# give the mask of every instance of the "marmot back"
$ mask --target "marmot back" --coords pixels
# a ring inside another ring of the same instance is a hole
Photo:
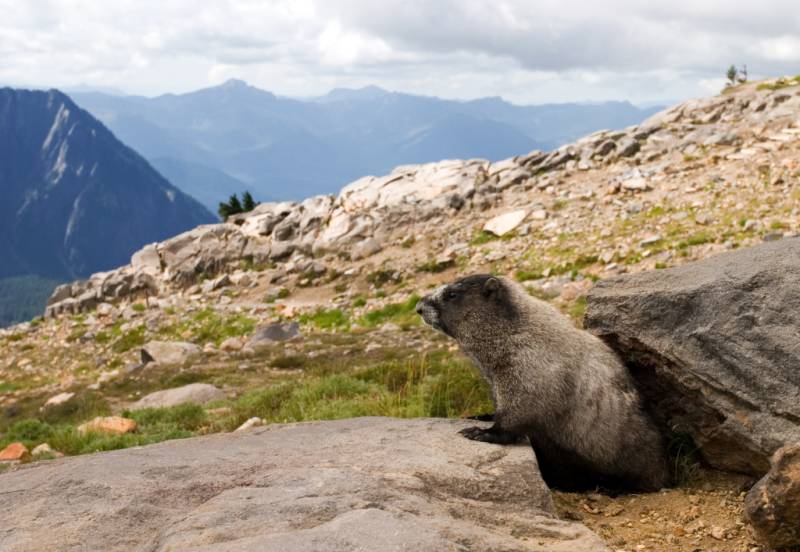
[[[596,487],[658,490],[668,482],[662,438],[642,409],[640,397],[626,368],[612,350],[595,336],[574,327],[570,321],[549,304],[531,297],[520,285],[507,279],[488,275],[474,275],[441,287],[418,302],[417,311],[429,325],[455,339],[463,350],[476,364],[491,388],[495,410],[493,426],[487,429],[476,427],[461,431],[467,438],[496,443],[511,443],[527,435],[535,451],[543,478],[552,487],[575,489]]]

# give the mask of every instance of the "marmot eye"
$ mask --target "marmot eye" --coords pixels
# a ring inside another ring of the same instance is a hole
[[[450,300],[455,299],[458,295],[458,293],[452,290],[447,290],[444,294],[444,299],[446,300]]]

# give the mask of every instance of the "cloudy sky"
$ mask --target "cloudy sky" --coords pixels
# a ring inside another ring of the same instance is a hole
[[[83,84],[145,95],[188,91],[236,78],[285,96],[319,96],[334,87],[357,87],[374,84],[393,90],[452,98],[501,96],[517,103],[627,99],[641,103],[713,94],[721,88],[728,65],[746,63],[752,77],[800,73],[800,7],[796,0],[763,0],[747,2],[720,0],[311,0],[0,0],[0,84],[45,87],[72,87]]]

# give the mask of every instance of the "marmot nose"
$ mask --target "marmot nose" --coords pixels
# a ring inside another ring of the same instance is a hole
[[[423,298],[416,303],[415,310],[417,314],[422,315],[422,312],[424,307],[424,303],[425,299]]]

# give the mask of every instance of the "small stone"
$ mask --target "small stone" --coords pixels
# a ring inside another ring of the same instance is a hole
[[[63,453],[55,450],[47,443],[41,443],[34,448],[31,452],[31,455],[35,457],[45,455],[50,455],[56,457],[63,457]]]
[[[713,220],[711,216],[707,214],[702,213],[695,216],[695,222],[700,225],[706,225],[712,222],[712,220]]]
[[[142,350],[142,361],[146,363],[148,361],[145,356],[151,361],[157,362],[161,364],[180,364],[187,361],[201,353],[201,349],[196,345],[188,342],[169,342],[153,341],[146,344]]]
[[[300,337],[301,335],[298,322],[288,322],[284,323],[275,323],[260,327],[255,332],[248,342],[246,346],[256,350],[260,347],[267,346],[274,343],[286,341]]]
[[[382,248],[379,242],[373,238],[367,238],[354,246],[351,251],[351,260],[358,260],[369,257],[381,251]]]
[[[636,177],[623,181],[621,185],[623,189],[631,191],[646,191],[650,189],[650,188],[646,180],[642,177]]]
[[[224,340],[220,345],[220,350],[228,352],[232,352],[239,351],[244,345],[241,338],[235,337],[231,337]]]
[[[216,400],[220,400],[226,397],[225,393],[220,389],[212,385],[205,383],[193,383],[178,387],[154,392],[147,395],[135,403],[129,408],[132,410],[137,410],[145,408],[159,408],[175,406],[180,404],[189,403],[193,403],[203,405]]]
[[[238,431],[237,432],[241,431],[250,430],[249,429],[263,425],[263,420],[259,417],[252,417],[247,420],[234,431]]]
[[[18,441],[10,444],[1,451],[0,452],[0,462],[11,461],[20,461],[28,457],[30,453],[26,446]]]
[[[99,304],[96,309],[97,316],[105,317],[109,316],[114,313],[116,313],[116,308],[112,305],[108,303],[104,302]]]
[[[659,242],[663,239],[661,235],[657,234],[648,236],[639,242],[639,247],[644,247],[655,244]]]
[[[90,421],[80,425],[78,428],[78,434],[84,435],[90,432],[103,433],[118,435],[126,434],[137,430],[137,423],[131,419],[118,416],[109,416],[107,417],[97,417]]]
[[[61,405],[67,402],[72,399],[76,394],[72,392],[64,392],[49,398],[43,405],[42,410],[47,408]]]
[[[710,529],[710,534],[714,539],[719,540],[724,540],[725,536],[725,530],[719,526],[715,526]]]
[[[754,220],[746,220],[744,225],[743,227],[744,231],[749,231],[757,228],[759,225],[758,221]]]
[[[544,209],[537,209],[539,210],[534,210],[531,214],[531,218],[535,220],[544,220],[548,218],[548,212]]]
[[[635,140],[631,138],[626,138],[620,142],[618,150],[618,157],[629,157],[635,155],[640,149],[640,144]]]
[[[527,211],[523,210],[517,210],[499,215],[491,219],[485,223],[483,230],[500,237],[514,230],[527,216]]]

